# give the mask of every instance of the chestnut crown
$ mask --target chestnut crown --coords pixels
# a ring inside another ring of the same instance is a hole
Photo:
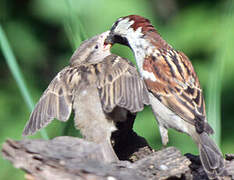
[[[137,15],[130,15],[128,16],[122,17],[117,20],[112,26],[109,35],[105,41],[106,44],[111,44],[118,43],[129,46],[129,36],[130,36],[135,33],[141,33],[142,37],[143,36],[148,32],[156,32],[155,28],[152,25],[149,20],[141,16]]]

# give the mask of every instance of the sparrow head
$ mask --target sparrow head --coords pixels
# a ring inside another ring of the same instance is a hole
[[[107,37],[108,36],[110,31],[107,31],[103,33],[95,36],[89,39],[84,41],[80,46],[73,54],[70,60],[70,65],[72,66],[80,64],[90,64],[97,63],[101,61],[107,56],[111,54],[110,50],[111,46],[111,44],[105,44],[104,42]]]
[[[154,27],[151,24],[149,20],[141,16],[137,15],[130,15],[128,16],[122,17],[120,18],[113,24],[111,29],[109,35],[105,41],[105,44],[112,44],[119,43],[125,45],[130,46],[130,41],[133,39],[144,37],[144,35],[148,32],[156,31]]]

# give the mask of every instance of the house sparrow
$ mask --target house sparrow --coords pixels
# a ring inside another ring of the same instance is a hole
[[[120,18],[113,24],[110,34],[105,41],[106,44],[111,44],[118,43],[129,46],[134,53],[137,65],[149,91],[150,103],[158,123],[163,145],[168,144],[168,128],[173,128],[178,131],[183,132],[191,136],[193,140],[197,143],[199,150],[202,164],[209,177],[213,178],[224,173],[224,160],[219,149],[212,139],[208,135],[214,133],[206,118],[205,105],[202,90],[200,86],[198,78],[191,63],[185,54],[176,50],[165,41],[161,37],[152,25],[149,20],[137,15],[132,15]]]
[[[73,108],[75,115],[74,119],[76,128],[78,128],[85,139],[96,143],[100,144],[103,149],[104,160],[108,162],[118,161],[118,159],[111,145],[111,134],[118,129],[118,123],[129,123],[129,129],[132,123],[129,119],[129,114],[133,114],[144,109],[144,104],[149,104],[148,91],[144,83],[136,69],[128,60],[115,55],[110,52],[111,45],[104,45],[104,41],[109,33],[108,31],[83,42],[79,48],[75,51],[70,60],[70,65],[62,69],[51,82],[37,103],[23,132],[23,135],[29,135],[33,134],[51,122],[55,118],[61,121],[67,121]]]

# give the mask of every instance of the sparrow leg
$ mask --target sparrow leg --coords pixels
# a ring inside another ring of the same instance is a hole
[[[168,135],[168,131],[166,127],[164,126],[165,122],[164,119],[166,119],[168,115],[166,112],[165,107],[157,98],[156,99],[152,93],[149,93],[150,103],[152,107],[152,112],[153,110],[154,116],[155,116],[158,123],[160,133],[163,146],[166,146],[169,140]]]
[[[116,162],[120,160],[118,158],[114,151],[110,141],[106,141],[108,142],[104,142],[100,143],[102,150],[104,158],[104,161],[107,162]]]
[[[160,125],[159,124],[159,129],[160,133],[163,146],[166,146],[169,140],[168,135],[168,131],[164,126]]]

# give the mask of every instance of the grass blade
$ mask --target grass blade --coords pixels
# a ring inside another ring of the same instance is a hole
[[[34,105],[31,97],[29,93],[25,83],[23,79],[23,77],[21,73],[15,57],[11,49],[10,44],[9,44],[3,29],[2,28],[1,24],[0,26],[0,46],[2,50],[4,56],[6,60],[8,66],[13,76],[16,81],[22,95],[24,100],[28,107],[30,111],[32,111],[34,107]],[[44,128],[40,132],[42,137],[45,139],[48,139],[48,136]]]
[[[84,28],[84,26],[81,19],[78,14],[76,14],[73,7],[74,7],[71,0],[65,0],[67,7],[68,14],[65,18],[64,23],[65,31],[73,49],[74,51],[81,43],[81,42],[85,40],[88,36]]]
[[[227,2],[226,14],[221,18],[223,19],[220,32],[219,33],[219,40],[217,50],[218,50],[214,59],[212,66],[207,89],[208,91],[208,120],[210,124],[213,128],[215,132],[214,136],[213,136],[217,144],[220,146],[221,140],[221,98],[222,88],[223,72],[228,59],[227,56],[227,49],[229,45],[228,41],[232,40],[233,35],[230,27],[232,26],[231,23],[233,23],[233,11],[234,13],[233,5],[233,1],[231,0]]]

